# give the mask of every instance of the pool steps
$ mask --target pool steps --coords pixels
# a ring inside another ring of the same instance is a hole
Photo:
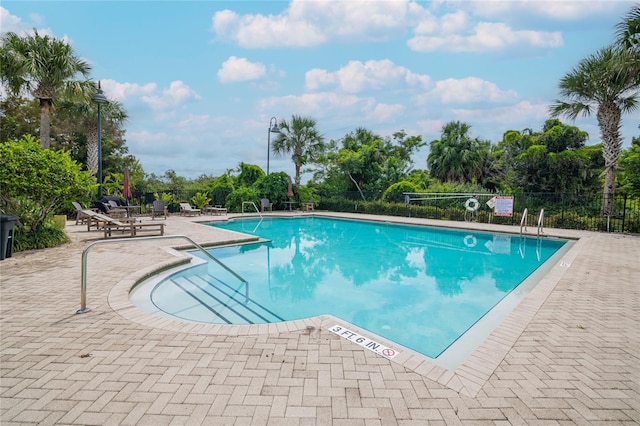
[[[168,281],[182,291],[177,293],[184,297],[174,297],[171,301],[173,308],[171,314],[178,317],[183,317],[191,319],[198,318],[201,322],[227,324],[255,324],[285,321],[285,320],[253,300],[249,296],[249,285],[242,285],[237,288],[208,273],[205,279],[197,276],[181,277],[172,278]]]

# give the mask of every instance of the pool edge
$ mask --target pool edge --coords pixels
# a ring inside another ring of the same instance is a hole
[[[311,328],[325,330],[337,321],[359,331],[364,335],[388,343],[390,347],[401,348],[402,353],[390,361],[467,396],[474,397],[490,377],[565,273],[570,269],[562,264],[570,265],[584,245],[584,237],[557,236],[557,237],[574,241],[573,245],[545,275],[531,291],[515,306],[489,335],[466,359],[459,367],[451,370],[438,364],[436,360],[418,353],[340,319],[329,315],[324,315],[279,323],[247,325],[230,325],[195,323],[176,319],[160,318],[137,307],[129,299],[129,292],[148,276],[168,268],[167,264],[175,261],[165,262],[141,270],[115,284],[108,295],[108,303],[112,310],[127,319],[142,325],[174,332],[236,336],[270,334],[297,332],[308,332]]]

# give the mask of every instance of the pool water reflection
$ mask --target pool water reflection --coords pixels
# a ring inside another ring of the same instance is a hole
[[[214,265],[205,264],[176,273],[156,286],[152,293],[153,303],[160,309],[173,315],[194,321],[218,323],[258,323],[305,318],[325,314],[330,314],[426,355],[435,358],[564,245],[565,240],[522,238],[514,235],[314,217],[293,218],[243,219],[214,225],[225,229],[257,235],[270,241],[258,243],[211,249],[211,253],[250,282],[248,288]]]

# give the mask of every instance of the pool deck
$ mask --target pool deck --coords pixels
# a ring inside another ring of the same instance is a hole
[[[185,261],[185,257],[169,246],[184,245],[180,240],[136,240],[93,245],[88,256],[87,314],[75,314],[80,307],[82,251],[102,234],[68,220],[66,228],[73,242],[57,248],[18,253],[0,262],[0,424],[167,425],[389,425],[466,424],[471,425],[640,424],[640,236],[544,229],[546,235],[577,239],[574,246],[462,365],[452,371],[403,350],[391,361],[327,330],[336,322],[330,316],[263,326],[219,326],[184,323],[154,317],[128,303],[127,292],[136,282],[158,269]],[[164,233],[187,236],[202,245],[217,244],[239,236],[217,228],[200,226],[197,221],[224,220],[226,216],[168,217]],[[518,233],[519,227],[386,217],[382,220]],[[345,217],[379,219],[375,216],[339,215]]]

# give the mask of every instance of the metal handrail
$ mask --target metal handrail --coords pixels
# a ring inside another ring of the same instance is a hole
[[[543,234],[542,227],[543,229],[544,213],[544,209],[541,209],[538,221],[537,230],[537,236],[539,237],[542,232]]]
[[[527,230],[527,226],[526,224],[527,220],[528,210],[529,209],[525,208],[521,219],[520,228],[520,235],[522,238],[523,229],[523,225],[524,227],[525,233]]]
[[[81,283],[81,307],[75,314],[80,314],[88,312],[92,310],[86,306],[87,278],[87,263],[89,250],[95,245],[105,243],[114,243],[118,242],[165,239],[171,239],[180,238],[188,241],[208,257],[234,276],[240,281],[245,284],[245,293],[248,298],[248,281],[242,277],[219,260],[190,238],[184,235],[166,235],[164,236],[155,236],[131,238],[124,238],[94,241],[87,246],[84,250],[82,256]]]
[[[243,201],[242,204],[242,212],[244,215],[244,208],[245,204],[248,204],[253,205],[254,208],[260,217],[262,217],[260,210],[258,209],[256,204],[252,201]]]

